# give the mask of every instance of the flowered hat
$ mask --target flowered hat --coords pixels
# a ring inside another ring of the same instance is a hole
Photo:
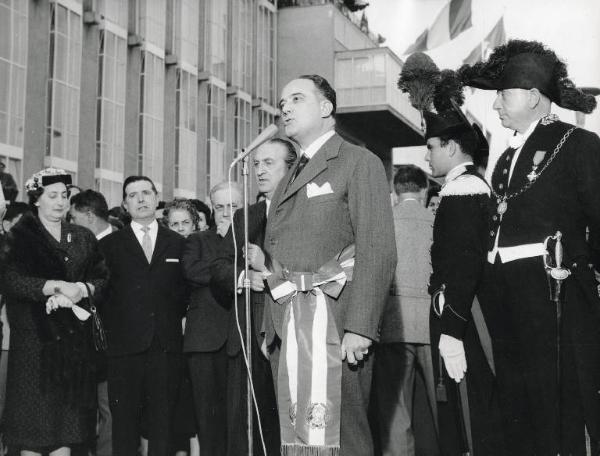
[[[27,192],[35,191],[46,186],[59,182],[69,185],[73,182],[71,176],[65,170],[57,168],[49,167],[42,170],[32,175],[32,177],[26,181],[25,188]]]

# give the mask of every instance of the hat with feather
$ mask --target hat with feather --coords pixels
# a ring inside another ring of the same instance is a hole
[[[525,89],[531,89],[535,88],[559,106],[566,109],[590,113],[596,108],[596,101],[593,95],[576,87],[568,77],[566,64],[559,59],[555,52],[549,49],[540,42],[521,40],[510,40],[506,44],[496,47],[486,62],[479,62],[473,65],[463,65],[459,70],[460,77],[465,85],[486,90],[500,90],[516,88]]]
[[[422,113],[424,138],[441,137],[452,139],[466,134],[471,137],[470,143],[476,144],[474,150],[464,152],[474,155],[474,159],[485,152],[489,151],[487,140],[476,124],[471,124],[460,108],[464,104],[463,84],[457,73],[452,70],[444,70],[440,71],[431,58],[422,53],[415,53],[408,57],[400,75],[398,86],[402,91],[408,93],[411,104]]]

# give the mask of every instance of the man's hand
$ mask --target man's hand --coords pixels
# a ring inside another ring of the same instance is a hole
[[[264,253],[260,247],[254,244],[250,243],[248,245],[248,250],[246,254],[249,264],[254,270],[259,271],[266,271],[265,261],[265,257]]]
[[[363,336],[349,332],[345,332],[341,345],[341,350],[342,360],[348,359],[346,360],[350,365],[354,365],[363,360],[368,354],[368,349],[372,344],[372,340]]]
[[[467,370],[467,365],[463,342],[460,340],[442,333],[438,346],[440,353],[443,359],[448,375],[458,383],[462,380]]]
[[[263,292],[264,290],[264,286],[263,277],[262,273],[257,271],[251,270],[249,270],[249,276],[251,289],[256,292]]]

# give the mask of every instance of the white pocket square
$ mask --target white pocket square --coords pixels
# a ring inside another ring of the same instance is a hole
[[[165,262],[169,263],[170,262],[175,263],[179,263],[179,259],[177,258],[166,258]]]
[[[313,182],[307,184],[307,197],[312,198],[318,196],[334,193],[331,186],[329,182],[325,182],[324,184],[320,186]]]

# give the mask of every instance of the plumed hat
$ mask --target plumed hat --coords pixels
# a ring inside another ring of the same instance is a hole
[[[460,68],[459,73],[461,79],[465,85],[486,90],[501,90],[514,88],[529,89],[535,88],[559,106],[571,110],[591,113],[597,105],[594,96],[581,90],[568,78],[567,67],[553,51],[537,41],[511,40],[506,44],[496,47],[486,62],[479,62],[473,65],[464,65]]]

